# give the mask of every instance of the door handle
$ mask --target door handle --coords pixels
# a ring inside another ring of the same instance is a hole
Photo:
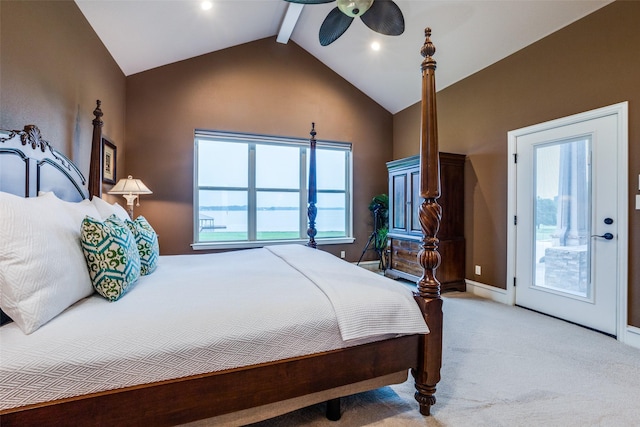
[[[611,233],[606,233],[602,235],[593,235],[590,237],[598,237],[603,238],[607,240],[612,240],[614,237],[615,236]]]

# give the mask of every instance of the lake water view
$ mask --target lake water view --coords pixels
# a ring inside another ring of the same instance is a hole
[[[240,239],[246,239],[247,225],[247,210],[200,210],[199,215],[201,230],[201,240],[234,240],[236,236],[244,234]],[[300,217],[299,210],[294,208],[257,210],[257,233],[268,232],[275,237],[279,235],[283,238],[294,238],[298,237],[300,225]],[[316,220],[316,227],[318,235],[345,236],[346,228],[345,213],[344,209],[326,209],[318,208]],[[214,221],[206,221],[212,219]]]

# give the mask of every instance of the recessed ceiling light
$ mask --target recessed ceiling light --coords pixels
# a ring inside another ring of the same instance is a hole
[[[211,1],[206,0],[201,2],[201,6],[202,10],[207,10],[211,9],[213,5]]]
[[[381,47],[380,43],[376,41],[376,42],[371,43],[371,49],[375,51],[379,51],[381,48]]]

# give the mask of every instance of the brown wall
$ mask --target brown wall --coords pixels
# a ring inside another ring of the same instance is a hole
[[[312,120],[316,125],[318,139],[352,142],[353,146],[353,195],[355,243],[348,245],[330,245],[321,248],[336,254],[345,249],[348,260],[357,261],[371,231],[372,221],[368,206],[373,196],[387,191],[386,163],[392,156],[392,115],[294,43],[283,45],[268,38],[140,73],[127,78],[127,173],[141,178],[154,192],[153,196],[144,197],[136,212],[145,215],[159,233],[161,252],[165,254],[192,253],[193,217],[194,128],[308,138]],[[372,259],[375,254],[371,251],[366,259]]]
[[[25,124],[34,124],[39,127],[44,138],[75,162],[87,177],[88,173],[91,143],[93,112],[97,99],[103,100],[103,110],[109,118],[104,127],[104,134],[112,139],[118,146],[118,166],[124,166],[124,131],[125,77],[113,59],[73,1],[0,1],[0,129],[22,129]]]
[[[466,278],[502,288],[506,288],[507,248],[507,131],[629,100],[629,318],[631,325],[640,326],[640,265],[632,260],[640,259],[640,211],[634,210],[640,169],[640,111],[637,107],[640,103],[640,33],[637,29],[640,21],[640,2],[617,1],[499,62],[438,93],[440,150],[468,154],[465,175],[465,232],[467,243]],[[414,130],[421,111],[417,103],[394,116],[394,158],[415,154],[419,134]],[[474,276],[473,265],[482,265],[482,277]],[[437,34],[432,38],[437,47]]]
[[[158,228],[164,253],[189,253],[192,233],[193,128],[200,128],[307,137],[310,121],[316,121],[320,139],[351,141],[354,145],[354,199],[356,243],[329,247],[332,253],[345,249],[349,260],[357,259],[371,229],[367,204],[373,195],[386,191],[385,161],[415,154],[419,132],[419,104],[414,105],[393,116],[293,43],[282,45],[266,39],[131,76],[126,79],[75,4],[68,1],[0,1],[0,129],[17,129],[26,124],[38,124],[46,138],[87,172],[93,107],[97,98],[102,99],[105,116],[104,134],[118,145],[118,179],[130,173],[140,177],[154,190],[154,195],[145,197],[136,212],[146,215]],[[467,154],[465,232],[467,240],[466,277],[504,289],[506,277],[507,131],[623,101],[629,101],[629,289],[630,323],[640,327],[640,266],[632,262],[640,257],[640,212],[633,209],[640,163],[640,112],[635,106],[640,99],[640,33],[635,29],[640,15],[640,2],[617,1],[502,61],[438,93],[440,150]],[[476,264],[484,266],[482,277],[474,277],[473,268]],[[127,126],[125,145],[125,110]]]

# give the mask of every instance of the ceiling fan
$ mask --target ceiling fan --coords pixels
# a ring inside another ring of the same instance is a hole
[[[319,33],[319,38],[321,46],[326,46],[330,44],[340,37],[350,26],[354,18],[359,16],[364,23],[372,30],[381,34],[388,35],[401,35],[404,31],[404,17],[399,7],[391,0],[337,0],[337,6],[327,16],[321,26]],[[307,4],[317,4],[328,3],[336,0],[284,0],[292,3]]]

